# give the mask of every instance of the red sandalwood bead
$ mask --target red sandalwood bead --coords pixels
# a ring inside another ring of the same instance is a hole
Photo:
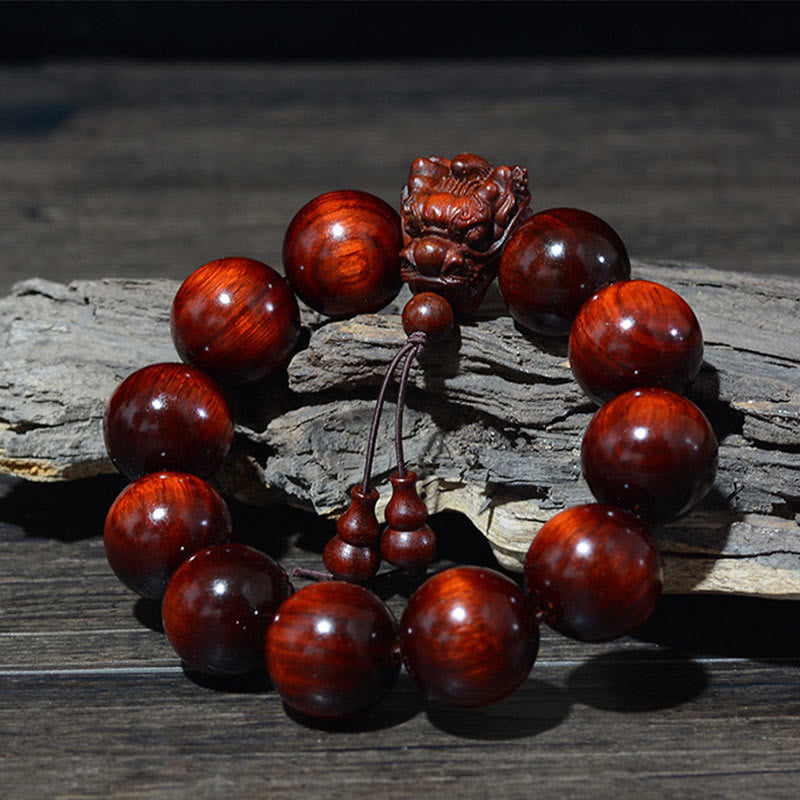
[[[431,342],[441,341],[451,332],[454,322],[454,314],[453,309],[449,302],[441,296],[431,292],[422,292],[413,296],[406,304],[402,312],[402,324],[405,332],[408,336],[415,332],[425,333]]]
[[[399,214],[386,203],[376,196],[360,191],[340,190],[326,193],[315,198],[298,211],[288,227],[283,244],[283,260],[287,278],[297,294],[306,304],[326,315],[340,317],[379,310],[396,296],[401,285],[399,252],[402,246]]]
[[[167,587],[162,606],[164,630],[172,646],[188,667],[206,673],[224,675],[241,674],[264,666],[265,635],[275,613],[282,602],[292,594],[292,586],[283,568],[268,555],[239,543],[212,546],[195,554],[178,568]]]
[[[219,387],[200,370],[182,364],[165,363],[148,366],[129,375],[113,393],[106,408],[104,420],[104,432],[107,451],[118,470],[133,480],[149,472],[173,470],[187,472],[204,477],[209,476],[219,468],[227,455],[233,436],[233,424],[228,404]]]
[[[323,562],[327,570],[338,580],[348,581],[358,583],[364,582],[376,574],[380,566],[381,559],[376,542],[371,545],[363,546],[356,546],[348,543],[336,535],[329,540],[323,551]]]
[[[126,487],[113,503],[106,517],[104,529],[104,545],[109,564],[123,583],[144,597],[161,598],[173,573],[194,552],[229,540],[232,532],[231,517],[225,501],[209,484],[193,475],[177,472],[162,472],[145,476]]]
[[[381,537],[381,554],[385,560],[395,566],[414,571],[422,570],[434,559],[436,551],[436,538],[434,532],[425,522],[428,516],[427,507],[416,491],[417,473],[408,470],[404,475],[392,474],[390,478],[393,487],[392,495],[385,511],[386,526]]]
[[[687,389],[697,375],[703,360],[703,338],[697,318],[688,304],[674,291],[651,281],[636,280],[616,283],[600,291],[583,305],[572,326],[569,339],[569,360],[575,378],[589,397],[600,404],[628,390],[654,386],[681,393]]]
[[[546,623],[557,631],[578,640],[592,642],[605,641],[625,635],[643,623],[650,615],[660,594],[663,580],[660,553],[653,535],[638,517],[611,506],[596,504],[588,504],[567,509],[549,520],[536,535],[526,555],[524,570],[527,589]]]
[[[289,361],[300,331],[299,311],[294,295],[284,278],[267,264],[247,258],[224,258],[204,264],[186,278],[175,296],[172,308],[171,325],[173,340],[180,357],[186,362],[204,371],[223,384],[240,384],[264,379],[282,368]]]
[[[539,642],[539,631],[532,604],[522,591],[513,581],[493,570],[475,567],[456,567],[429,578],[410,598],[400,624],[400,647],[407,669],[432,697],[458,706],[481,706],[497,701],[508,695],[525,680],[536,658]]]
[[[336,528],[338,536],[344,541],[352,545],[363,547],[378,543],[380,536],[380,525],[375,514],[375,507],[380,494],[373,488],[365,493],[363,486],[359,484],[351,487],[351,502],[349,507],[337,520]]]
[[[399,659],[396,650],[397,628],[394,618],[384,603],[364,587],[344,582],[321,582],[303,588],[286,601],[279,609],[266,636],[266,664],[273,685],[287,705],[311,717],[332,718],[352,715],[375,703],[392,687],[399,668]]]
[[[500,288],[512,316],[521,326],[538,333],[554,336],[566,336],[575,317],[584,302],[603,286],[630,277],[630,262],[625,246],[617,233],[605,221],[586,211],[570,208],[555,208],[534,214],[515,230],[504,247],[499,270]]]
[[[662,520],[680,516],[692,508],[709,492],[716,474],[718,446],[714,431],[704,414],[692,403],[680,395],[658,388],[632,390],[607,403],[596,412],[585,433],[582,445],[583,474],[597,501],[627,509],[647,519]]]

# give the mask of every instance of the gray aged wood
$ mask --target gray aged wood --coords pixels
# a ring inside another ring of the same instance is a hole
[[[706,341],[705,364],[690,394],[712,419],[721,440],[719,475],[710,496],[692,515],[657,532],[665,557],[666,590],[800,597],[800,471],[800,385],[797,344],[800,333],[800,284],[792,279],[723,273],[698,266],[636,262],[633,273],[668,284],[688,299],[700,318]],[[499,562],[518,570],[532,537],[545,521],[564,507],[592,500],[579,471],[580,440],[594,410],[572,378],[563,345],[526,336],[513,325],[495,291],[478,317],[440,347],[429,350],[414,369],[405,426],[406,457],[420,475],[429,509],[462,511],[490,542]],[[17,285],[12,297],[0,300],[1,381],[0,469],[32,480],[62,480],[112,471],[103,446],[101,418],[105,402],[121,379],[139,366],[175,358],[169,337],[168,311],[177,284],[170,281],[77,281],[67,286],[33,279]],[[254,397],[245,390],[236,400],[241,409],[236,448],[217,479],[223,490],[254,503],[277,497],[325,516],[342,511],[347,488],[359,479],[374,396],[387,364],[404,337],[398,316],[402,296],[385,313],[329,323],[308,311],[309,345],[297,353],[288,368],[288,390],[276,384]],[[391,446],[392,404],[384,416],[375,474],[385,503],[394,454]]]

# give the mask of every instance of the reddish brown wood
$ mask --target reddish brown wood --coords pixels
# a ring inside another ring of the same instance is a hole
[[[208,263],[198,268],[183,282],[174,299],[171,317],[172,336],[178,353],[184,361],[201,369],[223,384],[241,384],[266,378],[286,365],[292,353],[300,331],[299,311],[294,295],[284,278],[268,265],[248,258],[222,258]]]
[[[407,669],[432,697],[460,706],[481,706],[499,700],[511,693],[527,676],[536,658],[539,642],[539,631],[532,604],[521,589],[510,579],[493,570],[475,567],[456,567],[437,574],[426,581],[410,598],[400,624],[400,647]]]
[[[278,607],[292,592],[292,586],[286,573],[280,565],[264,553],[240,544],[224,544],[211,547],[194,554],[178,568],[167,586],[162,605],[164,630],[171,644],[188,668],[207,673],[224,675],[241,674],[264,666],[264,644],[266,631]]]
[[[526,329],[549,336],[566,336],[575,317],[584,302],[603,286],[630,277],[630,263],[627,251],[619,235],[603,220],[587,211],[571,208],[555,208],[534,214],[515,230],[504,247],[499,270],[499,285],[512,317]]]
[[[342,317],[379,310],[395,297],[401,285],[399,255],[402,242],[399,214],[381,199],[365,192],[341,189],[320,195],[301,208],[292,220],[285,235],[283,246],[283,261],[287,278],[298,295],[309,306],[329,316]]]
[[[451,332],[454,322],[454,314],[452,306],[445,298],[432,292],[422,292],[413,296],[406,304],[402,312],[402,323],[404,331],[408,335],[418,331],[426,334],[430,342],[442,341]]]
[[[568,636],[582,641],[597,642],[617,638],[628,633],[643,623],[650,615],[660,594],[663,581],[660,552],[652,533],[638,517],[609,505],[589,504],[566,509],[549,520],[536,535],[528,551],[524,565],[526,586],[538,611],[549,626]]]
[[[569,360],[576,379],[588,396],[600,404],[623,392],[640,387],[656,386],[679,393],[684,392],[697,375],[703,360],[703,338],[697,318],[688,304],[675,292],[657,283],[643,280],[616,283],[601,290],[582,307],[571,329],[569,341]]]
[[[678,394],[656,388],[629,391],[609,402],[596,412],[585,433],[582,446],[583,473],[592,492],[599,502],[622,507],[648,519],[661,520],[677,517],[691,509],[709,492],[716,474],[718,444],[713,429],[704,414],[691,402]]]
[[[520,166],[493,166],[485,159],[473,153],[461,153],[451,160],[437,156],[416,159],[411,165],[408,182],[402,191],[403,250],[401,255],[403,278],[414,292],[431,291],[446,297],[457,315],[468,315],[477,309],[496,274],[501,249],[509,234],[526,213],[530,199],[527,170]]]
[[[363,486],[359,484],[351,488],[351,502],[349,508],[338,518],[336,526],[337,534],[344,542],[361,547],[377,544],[380,537],[380,525],[375,513],[375,507],[380,494],[374,487],[365,493]]]
[[[109,564],[123,583],[137,593],[149,598],[161,598],[173,573],[192,554],[211,545],[229,541],[232,531],[231,517],[225,501],[209,484],[193,475],[177,472],[163,472],[146,475],[125,488],[112,505],[106,517],[104,529],[104,545]]]
[[[203,477],[209,476],[220,467],[231,445],[233,434],[233,424],[227,401],[214,381],[198,369],[183,364],[163,363],[145,367],[129,375],[114,392],[107,405],[104,420],[105,443],[110,457],[119,471],[133,480],[149,472],[174,470],[188,472]]]
[[[395,566],[415,571],[423,570],[434,559],[436,551],[436,538],[434,532],[425,522],[428,516],[427,508],[416,490],[417,474],[409,470],[402,476],[395,472],[390,478],[392,485],[392,496],[385,510],[386,527],[381,537],[381,554],[384,559]]]
[[[332,718],[352,715],[376,702],[392,687],[399,668],[397,649],[397,625],[391,612],[379,598],[362,586],[341,582],[321,582],[303,588],[282,605],[268,631],[266,639],[266,663],[273,685],[287,705],[309,716],[321,718]]]
[[[364,582],[376,574],[380,566],[381,559],[377,541],[367,546],[357,546],[347,543],[338,535],[334,535],[328,542],[323,551],[323,562],[326,568],[336,579],[358,583]]]

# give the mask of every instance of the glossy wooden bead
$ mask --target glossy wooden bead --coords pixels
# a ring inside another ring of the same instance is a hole
[[[362,547],[377,544],[380,537],[380,525],[375,513],[375,507],[379,497],[378,491],[373,488],[365,493],[363,486],[359,484],[351,487],[351,502],[348,508],[338,519],[336,525],[337,534],[343,541],[355,546]]]
[[[436,538],[434,532],[425,522],[428,517],[427,507],[416,490],[417,474],[410,470],[402,475],[395,473],[391,475],[392,495],[385,511],[386,526],[381,537],[381,554],[385,560],[395,566],[415,571],[422,570],[434,559],[436,551]]]
[[[147,366],[128,376],[113,393],[106,408],[104,420],[104,432],[107,451],[118,470],[133,480],[151,472],[172,470],[188,472],[203,477],[209,476],[221,466],[229,450],[233,436],[233,424],[227,400],[215,382],[198,369],[182,364],[165,363]]]
[[[454,320],[453,308],[447,300],[441,296],[432,292],[422,292],[412,296],[403,309],[401,318],[404,331],[408,335],[417,332],[425,333],[431,343],[440,341],[447,337],[453,328]]]
[[[436,574],[419,587],[410,598],[400,624],[400,645],[406,668],[431,697],[459,706],[481,706],[497,701],[508,695],[525,680],[536,658],[539,642],[539,631],[532,604],[521,589],[510,579],[493,570],[475,567],[456,567]]]
[[[296,300],[286,280],[267,264],[247,258],[222,258],[208,263],[198,268],[183,282],[174,299],[171,316],[172,337],[180,357],[186,362],[201,369],[222,384],[240,384],[264,379],[284,367],[290,358],[300,332],[299,312]]]
[[[187,667],[204,673],[224,675],[242,674],[264,666],[264,645],[266,631],[281,603],[292,594],[292,586],[283,568],[265,553],[240,544],[226,544],[211,547],[194,554],[178,568],[167,586],[162,605],[164,630],[171,644]]]
[[[283,260],[287,278],[297,294],[305,303],[320,312],[333,317],[344,317],[378,310],[390,302],[397,294],[401,285],[399,252],[402,246],[399,214],[382,200],[362,191],[340,190],[326,193],[315,198],[298,211],[288,227],[283,244]]]
[[[418,477],[414,471],[408,470],[402,476],[396,472],[389,477],[392,485],[392,494],[384,513],[387,524],[392,527],[404,530],[412,530],[421,526],[428,519],[428,511],[424,502],[417,492],[416,485]]]
[[[555,208],[534,214],[513,232],[502,253],[499,271],[500,288],[512,316],[524,328],[544,335],[566,336],[575,317],[584,302],[603,286],[630,277],[630,262],[625,246],[617,233],[605,221],[586,211],[570,208]]]
[[[688,304],[674,291],[652,281],[637,280],[616,283],[600,291],[584,304],[573,323],[569,339],[569,360],[574,376],[587,395],[599,404],[631,389],[655,386],[679,393],[685,392],[696,376],[703,361],[703,338],[697,318]]]
[[[546,623],[559,632],[582,641],[594,642],[610,640],[631,632],[649,617],[660,594],[663,581],[660,552],[652,533],[638,517],[612,506],[596,504],[588,504],[567,509],[549,520],[536,535],[527,553],[524,566],[526,587]]]
[[[378,701],[393,686],[400,664],[396,648],[397,626],[391,612],[381,600],[365,588],[354,584],[336,581],[312,584],[300,590],[282,605],[268,631],[266,639],[266,664],[273,685],[287,705],[308,716],[320,718],[333,718],[353,715]]]
[[[718,445],[713,429],[704,414],[686,398],[663,389],[651,388],[630,391],[607,403],[596,412],[585,433],[582,445],[582,464],[584,476],[597,501],[629,510],[647,519],[663,520],[679,516],[687,512],[709,492],[716,474]]]
[[[380,567],[381,557],[378,549],[377,542],[367,546],[356,546],[348,543],[335,534],[328,542],[323,551],[323,562],[326,568],[336,579],[358,583],[364,582],[375,575]]]
[[[109,564],[123,583],[143,597],[161,598],[173,573],[194,552],[229,540],[232,532],[231,517],[225,501],[209,484],[193,475],[177,472],[165,472],[146,475],[125,488],[111,506],[104,524],[104,545]]]

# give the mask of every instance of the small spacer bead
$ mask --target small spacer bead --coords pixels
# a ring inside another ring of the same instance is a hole
[[[422,332],[433,342],[440,341],[447,337],[453,328],[454,320],[454,312],[449,302],[444,298],[432,292],[422,292],[413,296],[406,304],[402,313],[402,322],[404,331],[408,335],[417,332]]]

